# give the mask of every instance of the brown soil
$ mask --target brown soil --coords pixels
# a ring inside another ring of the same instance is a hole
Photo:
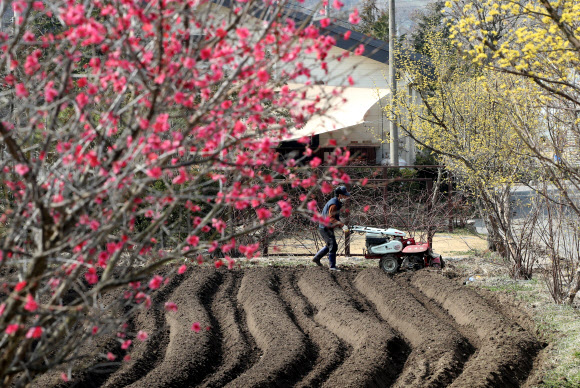
[[[133,320],[134,331],[145,330],[151,334],[147,342],[137,343],[131,354],[132,359],[98,379],[104,387],[318,387],[521,387],[533,371],[535,360],[542,346],[526,328],[525,320],[515,305],[496,303],[459,282],[428,269],[389,277],[377,268],[365,269],[350,267],[341,272],[331,273],[325,267],[252,267],[233,270],[199,268],[177,277],[155,295],[153,306]],[[79,372],[72,383],[77,386],[95,386],[92,374]],[[179,305],[178,312],[164,312],[163,304],[171,300]],[[109,348],[105,344],[94,352],[116,351],[122,358],[118,348]],[[190,329],[193,322],[200,322],[202,329],[198,334]]]
[[[485,251],[487,248],[487,242],[484,236],[476,235],[462,235],[441,233],[437,233],[434,237],[433,242],[433,250],[444,257],[460,257],[469,256],[474,251]],[[320,239],[317,233],[310,232],[288,238],[272,241],[270,243],[270,253],[274,253],[281,256],[291,256],[299,254],[304,254],[313,255],[322,247]],[[354,233],[350,237],[350,251],[352,255],[362,255],[365,248],[365,238],[364,234]],[[342,230],[337,230],[336,234],[339,255],[344,255],[344,236]],[[318,241],[313,238],[316,237]]]

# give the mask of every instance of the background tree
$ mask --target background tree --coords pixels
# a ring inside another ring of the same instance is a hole
[[[428,4],[425,8],[420,9],[414,12],[412,19],[414,23],[413,27],[409,34],[409,42],[411,47],[418,53],[425,55],[429,55],[430,51],[428,48],[428,37],[438,32],[439,38],[447,41],[450,35],[449,28],[445,20],[445,16],[442,12],[445,1],[439,0]]]
[[[389,40],[389,14],[386,5],[376,0],[364,0],[360,8],[360,22],[356,29],[357,31],[374,38],[388,42]]]
[[[513,228],[510,209],[511,186],[525,178],[533,166],[523,143],[509,118],[513,107],[502,99],[494,98],[492,90],[503,89],[506,84],[511,84],[512,93],[520,88],[521,97],[525,97],[524,89],[526,84],[520,85],[508,76],[498,77],[494,72],[482,71],[466,64],[453,48],[445,45],[438,35],[430,36],[428,48],[432,66],[427,74],[416,61],[402,61],[404,73],[413,78],[415,88],[420,95],[422,101],[417,101],[404,90],[400,91],[393,106],[387,106],[386,112],[393,119],[397,119],[401,128],[422,146],[439,154],[447,168],[460,183],[465,192],[473,196],[489,231],[490,248],[500,251],[511,265],[512,276],[531,278],[531,265],[517,248],[515,234],[517,230]],[[530,108],[521,115],[529,122],[537,122],[539,114]]]
[[[580,204],[576,194],[580,188],[579,161],[579,142],[578,111],[580,107],[580,90],[578,86],[580,43],[578,33],[580,26],[580,10],[574,2],[545,0],[505,2],[497,1],[470,4],[459,0],[446,2],[453,38],[462,50],[465,58],[499,72],[511,74],[533,82],[535,88],[529,88],[525,101],[506,90],[500,97],[519,107],[513,114],[514,126],[523,142],[546,174],[543,179],[558,191],[551,199],[568,207],[576,216],[580,218]],[[532,126],[520,115],[519,103],[525,107],[534,106],[543,118]],[[575,279],[570,286],[568,301],[572,300],[580,288],[580,271],[576,271]],[[544,195],[540,185],[532,187],[540,195]]]
[[[0,202],[0,273],[3,281],[0,291],[0,377],[4,386],[24,386],[40,374],[84,357],[80,344],[106,336],[119,343],[120,352],[130,352],[131,342],[126,321],[136,309],[151,305],[150,293],[166,283],[175,272],[183,273],[192,260],[202,262],[212,255],[223,256],[214,264],[233,266],[232,251],[251,257],[259,250],[259,243],[241,244],[237,238],[298,212],[317,221],[316,204],[306,204],[307,194],[293,207],[284,186],[274,183],[275,177],[309,191],[325,177],[295,173],[297,160],[279,160],[275,148],[293,124],[300,125],[315,112],[324,113],[325,95],[314,101],[306,101],[301,90],[291,90],[285,83],[299,78],[315,83],[303,61],[307,52],[314,66],[324,67],[335,59],[327,55],[334,38],[319,35],[318,29],[307,22],[299,26],[284,14],[284,2],[241,1],[228,7],[205,1],[176,0],[20,1],[1,1],[0,15],[9,7],[16,13],[14,34],[0,33],[1,105],[0,135],[3,141],[0,157],[3,196]],[[254,212],[253,222],[236,229],[230,226],[232,210]],[[340,165],[348,162],[348,152],[337,149],[331,162]],[[333,169],[329,178],[334,182],[342,182],[346,175]],[[274,64],[286,65],[273,74]],[[95,360],[87,359],[82,362],[85,368]],[[312,157],[313,166],[321,161]]]

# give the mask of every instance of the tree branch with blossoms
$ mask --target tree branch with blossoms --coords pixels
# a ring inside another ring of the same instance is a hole
[[[285,3],[256,0],[223,3],[204,0],[57,0],[49,2],[21,0],[1,2],[0,12],[14,11],[14,32],[0,31],[0,117],[2,189],[5,195],[0,201],[0,342],[4,355],[0,363],[0,377],[4,385],[22,386],[51,369],[67,365],[82,356],[79,345],[100,336],[115,335],[123,350],[130,351],[131,341],[126,339],[125,327],[132,312],[151,303],[151,294],[176,273],[183,274],[191,260],[207,261],[213,252],[222,252],[231,266],[230,251],[237,250],[250,258],[258,252],[259,244],[239,244],[238,239],[298,212],[318,222],[316,207],[306,205],[306,196],[297,207],[290,204],[288,189],[274,181],[281,178],[309,190],[328,178],[341,183],[344,177],[337,169],[327,175],[300,177],[292,169],[312,159],[311,151],[303,161],[280,159],[275,147],[289,135],[290,128],[304,124],[313,114],[324,114],[326,95],[309,102],[303,89],[319,81],[311,73],[312,65],[326,71],[334,58],[330,53],[334,41],[309,20],[299,25],[286,12]],[[231,209],[255,213],[255,221],[241,229],[232,228]],[[334,159],[339,166],[348,163],[349,152],[337,148]],[[121,297],[104,307],[100,300],[119,288]],[[302,89],[290,89],[289,82],[304,84]]]

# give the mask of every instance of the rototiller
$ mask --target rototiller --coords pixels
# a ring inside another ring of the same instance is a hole
[[[364,252],[366,259],[379,259],[379,267],[386,272],[391,274],[400,270],[418,270],[426,267],[439,268],[444,268],[444,261],[440,255],[432,251],[429,243],[415,242],[414,238],[405,238],[405,232],[391,228],[385,229],[355,225],[349,228],[350,232],[365,233],[366,248]]]

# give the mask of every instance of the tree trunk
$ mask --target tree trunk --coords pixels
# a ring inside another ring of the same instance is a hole
[[[576,295],[580,289],[580,268],[576,271],[576,275],[573,280],[567,295],[566,304],[571,305],[574,301]]]

